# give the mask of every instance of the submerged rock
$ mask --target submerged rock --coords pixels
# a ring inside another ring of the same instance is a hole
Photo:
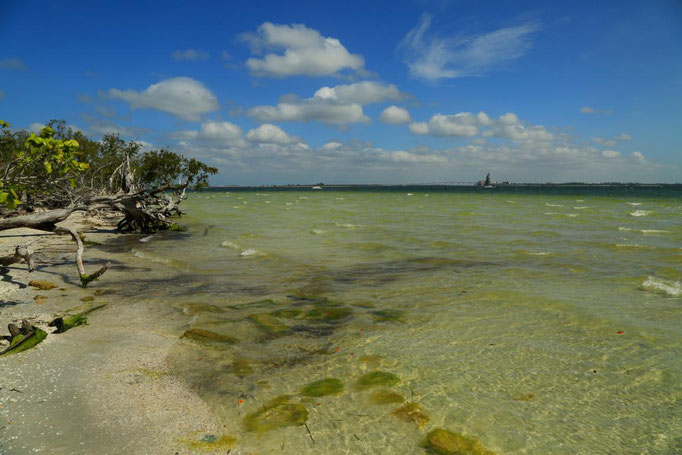
[[[48,281],[37,280],[33,280],[28,283],[28,285],[36,288],[42,290],[50,290],[56,288],[58,288],[58,285]]]
[[[395,416],[404,421],[409,422],[416,424],[420,429],[431,419],[425,413],[423,408],[420,404],[416,403],[406,403],[406,404],[395,410],[391,414]]]
[[[377,321],[382,322],[387,321],[394,322],[405,323],[405,311],[396,309],[383,309],[379,310],[370,311],[370,313]]]
[[[235,358],[232,363],[230,367],[230,372],[236,376],[242,378],[246,377],[253,374],[254,370],[252,366],[252,362],[250,359],[242,358]]]
[[[374,392],[371,397],[371,401],[376,404],[390,404],[401,403],[405,400],[403,396],[393,391],[384,389]]]
[[[432,453],[440,455],[495,455],[495,453],[484,448],[480,442],[476,439],[458,434],[441,428],[437,428],[428,433],[423,443],[424,447]]]
[[[218,306],[210,304],[185,304],[181,306],[184,313],[192,315],[203,312],[216,313],[222,313],[226,310]]]
[[[67,331],[74,327],[87,324],[87,315],[92,312],[96,310],[100,309],[106,306],[106,303],[89,309],[85,311],[69,316],[59,317],[50,322],[49,327],[56,327],[55,333],[62,333]]]
[[[374,371],[360,377],[356,382],[356,388],[361,390],[379,386],[390,387],[396,385],[400,382],[400,379],[396,376],[394,374],[382,371]]]
[[[85,302],[89,302],[94,301],[94,297],[92,296],[85,296],[80,299],[80,301]]]
[[[34,301],[36,301],[36,303],[43,303],[44,300],[48,299],[48,297],[44,295],[35,295],[34,297]]]
[[[229,308],[237,310],[257,308],[265,308],[277,306],[277,303],[273,301],[275,300],[269,299],[262,300],[234,305],[230,305]]]
[[[271,314],[265,313],[259,313],[257,314],[253,314],[248,317],[258,328],[270,335],[276,336],[285,334],[290,332],[290,328],[276,317]]]
[[[248,431],[255,432],[264,432],[279,428],[290,426],[300,426],[305,424],[308,418],[308,412],[304,405],[300,403],[289,403],[290,397],[285,395],[275,399],[255,412],[248,415],[244,418],[244,423]]]
[[[203,342],[211,342],[233,344],[239,343],[239,340],[233,337],[198,328],[194,328],[185,331],[181,338],[188,338],[196,341]]]
[[[300,390],[301,395],[311,397],[318,397],[330,395],[334,395],[342,393],[344,389],[344,384],[341,380],[334,378],[326,378],[310,383]]]
[[[319,307],[308,310],[305,314],[304,319],[308,321],[315,322],[337,323],[351,316],[352,310],[348,308],[335,306],[326,306],[322,307]]]
[[[10,333],[10,337],[4,337],[9,340],[10,344],[6,349],[0,351],[0,357],[14,354],[25,351],[34,347],[41,342],[47,337],[47,333],[41,329],[30,324],[27,320],[23,320],[21,328],[20,328],[13,324],[8,324],[8,329]]]

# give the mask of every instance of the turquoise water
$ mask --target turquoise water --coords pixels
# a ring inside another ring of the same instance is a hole
[[[183,322],[182,330],[200,328],[236,338],[240,343],[201,343],[185,338],[170,358],[174,373],[192,386],[224,422],[226,434],[236,437],[239,453],[281,451],[292,453],[425,453],[420,444],[429,429],[440,427],[477,438],[485,448],[503,454],[682,453],[682,365],[679,352],[682,336],[682,194],[680,190],[543,189],[457,191],[422,187],[374,191],[217,191],[191,194],[185,203],[184,232],[136,240],[131,253],[143,263],[162,263],[172,271],[146,278],[147,298],[167,305]],[[307,408],[307,427],[294,425],[267,431],[251,431],[244,419],[282,394]],[[421,407],[429,422],[402,420],[392,413],[403,404],[376,404],[374,394],[386,388]],[[298,392],[308,383],[331,376],[344,383],[343,393],[316,398],[302,397]],[[386,371],[400,378],[397,385],[362,390],[355,386],[360,376],[373,371]],[[129,292],[140,292],[130,280]]]

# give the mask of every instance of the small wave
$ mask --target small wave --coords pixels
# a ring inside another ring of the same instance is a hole
[[[407,196],[413,196],[413,193],[407,193]]]
[[[622,244],[618,243],[617,245],[616,243],[616,247],[621,248],[646,248],[646,246],[645,245],[635,244]]]
[[[163,264],[186,272],[190,270],[189,265],[181,261],[174,259],[160,257],[156,256],[137,250],[132,250],[134,257],[155,263]]]
[[[627,202],[628,205],[634,206],[638,206],[642,204],[641,202]]]
[[[258,250],[251,248],[244,250],[240,252],[239,257],[245,258],[250,257],[262,256],[264,254]]]
[[[633,230],[633,229],[626,227],[619,227],[618,230],[622,232],[629,232]]]
[[[559,213],[557,212],[544,212],[545,215],[559,215]]]
[[[637,210],[633,212],[630,212],[629,214],[630,216],[637,217],[647,216],[651,214],[653,212],[649,211],[641,210]]]
[[[307,200],[308,198],[309,197],[301,196],[298,198],[301,200]]]
[[[139,240],[141,242],[146,243],[150,241],[154,236],[156,234],[152,234]]]
[[[641,233],[646,235],[647,234],[658,234],[669,233],[670,231],[654,229],[643,229],[639,231],[641,232]]]
[[[290,202],[286,202],[285,204],[286,206],[290,206],[293,204]]]
[[[546,206],[551,207],[564,207],[564,205],[560,204],[555,204],[545,203]]]
[[[335,199],[335,200],[340,201],[342,201],[346,199],[342,197],[338,197],[336,198]]]
[[[269,204],[272,202],[268,200],[267,200],[263,202],[267,203],[265,204]]]
[[[579,210],[583,210],[589,208],[588,206],[576,206],[572,208],[575,208],[573,209]]]
[[[516,202],[512,200],[507,200],[506,202],[508,203],[515,204]]]
[[[566,216],[573,218],[577,217],[579,215],[577,214],[569,213],[571,214],[566,214]]]
[[[662,293],[672,297],[682,297],[682,282],[671,281],[658,278],[652,276],[648,276],[646,280],[643,282],[642,286],[644,289],[659,293]]]
[[[235,249],[239,249],[241,248],[238,244],[234,243],[231,241],[223,241],[221,244],[222,247],[232,248]]]
[[[317,235],[325,233],[326,231],[319,229],[312,229],[311,232],[312,234],[316,234]]]
[[[535,256],[544,256],[549,255],[552,253],[548,252],[529,252],[528,254]]]
[[[231,208],[235,209],[239,209],[243,207],[241,206],[234,206]]]
[[[577,202],[584,202],[584,200],[582,199],[578,200],[575,201]]]
[[[341,224],[342,223],[336,223],[336,226],[339,227],[346,228],[350,229],[358,227],[361,227],[361,225],[357,225],[349,223],[345,223]]]

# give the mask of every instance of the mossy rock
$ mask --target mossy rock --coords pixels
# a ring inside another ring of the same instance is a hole
[[[43,341],[47,337],[47,333],[41,329],[36,327],[32,327],[31,332],[27,334],[24,333],[13,336],[10,342],[10,346],[3,351],[0,352],[0,357],[7,356],[28,350],[34,347]]]
[[[356,388],[362,390],[380,386],[389,387],[397,385],[400,381],[398,377],[391,373],[382,371],[374,371],[361,376],[356,382]]]
[[[191,303],[187,304],[181,305],[184,313],[192,315],[199,313],[205,312],[210,313],[224,313],[225,311],[224,309],[218,306],[210,304],[201,304]]]
[[[203,342],[210,342],[219,343],[234,344],[239,343],[239,340],[233,337],[217,333],[203,329],[194,328],[185,331],[181,338],[188,338],[196,341]]]
[[[403,396],[397,393],[387,389],[375,391],[371,396],[371,401],[375,404],[392,404],[401,403],[405,400]]]
[[[429,432],[422,445],[433,454],[442,455],[495,455],[495,453],[484,448],[478,440],[440,428],[438,428]]]
[[[279,428],[291,426],[300,426],[305,424],[308,418],[308,412],[304,405],[300,403],[290,403],[290,396],[283,396],[275,399],[255,412],[248,415],[244,418],[244,423],[248,431],[255,432],[264,432]]]
[[[265,300],[260,300],[252,302],[245,303],[233,305],[231,305],[228,307],[232,309],[239,310],[257,308],[267,308],[274,307],[278,305],[274,300],[270,299],[263,299]]]
[[[221,451],[233,448],[237,439],[229,435],[217,436],[213,434],[205,434],[197,439],[191,438],[181,439],[181,441],[194,450],[216,450],[220,449]]]
[[[242,358],[235,358],[232,363],[229,369],[231,373],[240,378],[243,378],[249,376],[254,373],[254,369],[252,365],[252,361],[250,359]]]
[[[379,322],[384,322],[386,321],[390,322],[394,322],[405,323],[405,311],[396,309],[382,309],[368,312],[374,317],[374,319]]]
[[[344,384],[341,380],[334,378],[325,378],[311,383],[302,388],[300,394],[309,397],[320,397],[330,395],[336,395],[342,393],[344,389]]]
[[[298,317],[302,312],[302,310],[298,309],[290,309],[286,308],[288,309],[282,309],[269,313],[270,314],[276,317],[287,319],[294,319]]]
[[[259,329],[270,335],[277,336],[286,334],[290,332],[290,328],[275,316],[265,313],[259,313],[257,314],[253,314],[248,317]]]
[[[352,310],[349,308],[333,306],[324,306],[310,309],[305,314],[304,319],[311,322],[315,322],[336,323],[348,318],[352,315]]]
[[[80,299],[80,301],[85,302],[89,302],[94,301],[94,297],[92,296],[85,296]]]
[[[44,302],[44,300],[48,299],[48,297],[44,295],[38,295],[34,296],[34,301],[35,301],[40,304]]]
[[[36,288],[42,290],[50,290],[56,288],[58,288],[58,285],[50,282],[48,281],[37,280],[33,280],[28,283],[28,285]]]
[[[73,328],[78,326],[87,324],[87,315],[92,312],[96,310],[100,309],[106,306],[106,304],[102,304],[79,313],[72,315],[63,317],[59,317],[50,322],[49,327],[56,327],[55,333],[63,333]]]
[[[424,407],[417,403],[407,403],[394,411],[391,414],[406,422],[413,423],[417,425],[417,427],[422,428],[430,419],[426,414],[423,408]]]

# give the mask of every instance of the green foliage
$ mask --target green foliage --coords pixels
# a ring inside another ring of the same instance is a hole
[[[170,186],[179,182],[186,183],[190,186],[200,189],[208,186],[208,177],[212,174],[217,173],[217,169],[206,165],[193,158],[189,159],[165,149],[143,153],[136,161],[134,166],[139,177],[139,183],[145,187],[151,188],[165,186]]]

